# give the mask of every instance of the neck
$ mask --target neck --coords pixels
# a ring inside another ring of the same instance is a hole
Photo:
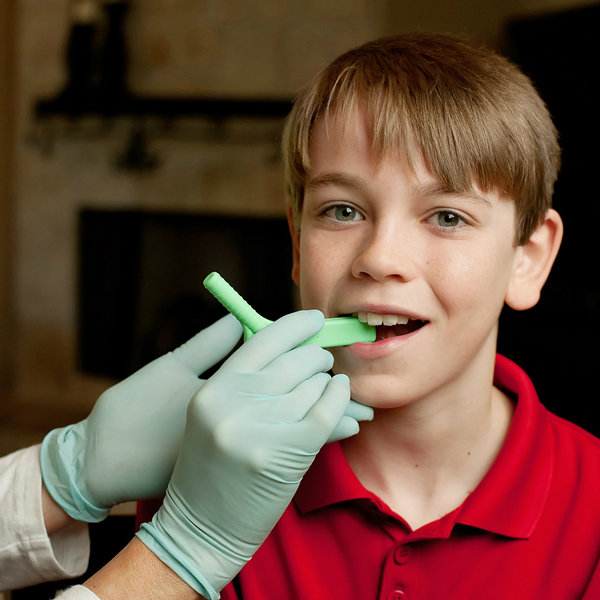
[[[425,401],[394,409],[376,411],[373,421],[363,424],[359,435],[345,441],[342,446],[351,466],[362,484],[376,494],[411,525],[413,529],[439,518],[461,505],[486,474],[501,448],[510,424],[513,409],[512,402],[501,392],[488,383],[487,392],[469,396],[463,395],[452,398],[429,398]]]

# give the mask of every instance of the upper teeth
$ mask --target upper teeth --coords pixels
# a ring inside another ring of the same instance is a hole
[[[409,317],[404,315],[382,314],[360,311],[357,315],[358,320],[369,325],[375,326],[379,325],[392,326],[400,324],[402,325],[408,323]]]

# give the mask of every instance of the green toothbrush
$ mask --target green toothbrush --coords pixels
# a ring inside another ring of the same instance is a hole
[[[239,320],[243,328],[245,341],[272,322],[259,314],[217,273],[213,272],[206,277],[203,283],[206,289],[232,314]],[[304,342],[304,344],[316,344],[324,348],[349,345],[358,342],[375,342],[376,332],[375,327],[361,322],[356,317],[338,317],[325,319],[325,323],[322,330]]]

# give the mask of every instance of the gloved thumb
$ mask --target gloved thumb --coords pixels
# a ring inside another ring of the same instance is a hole
[[[200,375],[224,358],[234,349],[242,334],[242,326],[233,315],[229,314],[203,330],[172,352],[173,356],[180,362],[184,364],[198,375]]]

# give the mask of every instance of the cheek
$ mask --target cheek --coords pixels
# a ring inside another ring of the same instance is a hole
[[[326,302],[329,295],[335,288],[335,283],[347,269],[344,253],[344,244],[334,243],[326,236],[320,236],[315,232],[301,239],[300,250],[300,293],[303,308],[326,308]]]
[[[315,244],[302,241],[300,248],[299,274],[300,278],[299,286],[300,290],[301,304],[304,309],[311,308],[320,308],[322,302],[320,296],[326,288],[326,273],[331,270],[331,265],[326,259],[324,253],[318,250]]]
[[[506,291],[512,272],[512,254],[500,251],[496,248],[482,248],[477,252],[470,251],[463,255],[458,254],[440,261],[432,267],[431,272],[437,296],[446,300],[447,309],[476,311],[483,312],[492,311],[497,312],[502,308]]]

